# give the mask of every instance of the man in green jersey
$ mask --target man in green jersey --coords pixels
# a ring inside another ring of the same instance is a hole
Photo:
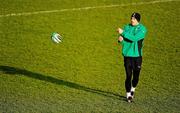
[[[126,25],[125,25],[123,29],[119,28],[117,30],[120,35],[118,41],[121,43],[122,47],[122,54],[124,57],[124,64],[126,72],[126,77],[125,84],[127,100],[128,102],[132,102],[132,100],[134,96],[135,89],[137,85],[138,84],[141,67],[142,61],[142,53],[143,41],[145,37],[147,31],[145,27],[140,22],[141,17],[139,13],[133,13],[131,16],[131,23]],[[132,78],[133,75],[133,80]]]

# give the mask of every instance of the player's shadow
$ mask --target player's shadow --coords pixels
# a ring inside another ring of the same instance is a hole
[[[96,94],[102,95],[107,97],[111,97],[111,98],[123,100],[125,101],[126,97],[122,96],[121,95],[110,92],[98,90],[98,89],[89,88],[85,86],[80,85],[76,83],[71,82],[59,79],[49,76],[38,73],[33,72],[23,69],[7,66],[1,66],[0,64],[0,71],[7,74],[16,75],[14,74],[26,76],[31,78],[40,80],[56,84],[61,85],[68,86],[66,87],[73,88],[79,90],[80,90]]]

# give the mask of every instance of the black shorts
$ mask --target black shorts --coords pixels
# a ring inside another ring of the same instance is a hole
[[[124,65],[126,69],[129,68],[131,68],[133,70],[140,70],[141,69],[142,61],[142,56],[138,57],[125,57],[124,55]]]

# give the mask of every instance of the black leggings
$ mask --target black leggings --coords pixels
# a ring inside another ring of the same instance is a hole
[[[140,72],[141,68],[142,61],[142,57],[124,57],[124,64],[126,72],[126,77],[125,84],[126,92],[130,92],[132,86],[134,87],[136,87],[138,83],[139,79]],[[133,74],[133,79],[131,83],[132,76]],[[131,84],[132,82],[132,85]]]

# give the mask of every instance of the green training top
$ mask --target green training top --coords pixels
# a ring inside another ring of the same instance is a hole
[[[124,26],[123,33],[120,35],[123,37],[123,41],[121,42],[122,46],[122,55],[128,57],[137,57],[142,56],[142,53],[143,41],[145,37],[147,31],[145,27],[144,25],[143,27],[143,25],[139,23],[138,25],[134,26],[133,26],[130,24]]]

